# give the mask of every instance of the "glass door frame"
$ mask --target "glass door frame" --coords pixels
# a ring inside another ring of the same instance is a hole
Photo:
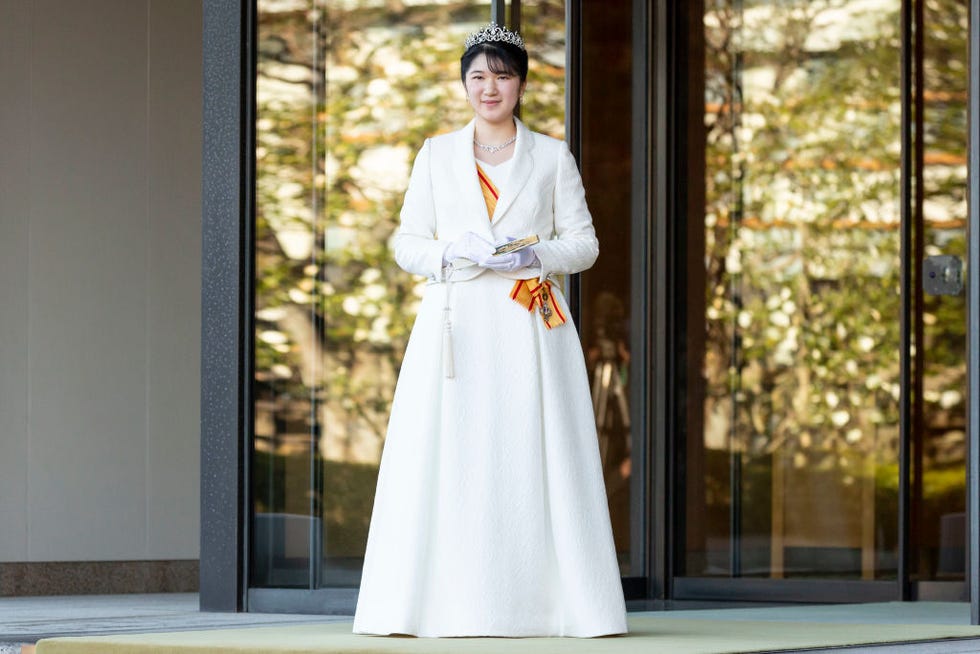
[[[675,390],[681,353],[675,348],[679,313],[684,304],[672,284],[678,263],[674,248],[680,174],[675,167],[687,136],[674,132],[685,112],[684,43],[676,29],[678,1],[631,0],[634,13],[633,92],[633,261],[632,281],[638,309],[632,317],[635,348],[631,397],[637,434],[635,489],[645,510],[631,516],[642,575],[630,583],[640,586],[631,595],[657,600],[707,598],[826,601],[846,595],[850,600],[898,599],[896,582],[804,582],[756,580],[706,580],[675,577],[677,508],[674,455],[683,398]],[[254,59],[255,17],[253,0],[203,0],[204,112],[202,251],[201,498],[200,605],[204,611],[239,611],[247,609],[248,522],[251,506],[247,491],[250,423],[251,319],[251,231],[254,137]],[[980,624],[980,526],[980,296],[980,80],[973,75],[969,86],[969,208],[967,281],[968,305],[968,445],[967,491],[968,545],[967,585],[971,599],[973,624]],[[970,0],[970,70],[980,70],[980,0]],[[569,0],[569,57],[582,56],[575,11],[581,0]],[[569,101],[569,138],[575,144],[576,104]],[[574,89],[577,66],[573,57],[570,61],[568,87]],[[495,0],[493,7],[503,17],[504,0]]]
[[[202,271],[201,418],[201,521],[199,603],[203,611],[232,612],[245,610],[247,548],[246,527],[249,521],[250,503],[246,493],[249,455],[252,329],[251,270],[252,225],[248,217],[254,215],[254,83],[254,50],[255,16],[250,0],[204,0],[202,9],[203,29]]]
[[[897,579],[881,581],[686,577],[675,573],[683,556],[683,511],[685,491],[680,457],[687,409],[683,395],[688,333],[686,321],[696,300],[684,297],[679,280],[684,280],[688,232],[685,217],[697,213],[689,207],[684,180],[699,171],[691,167],[687,144],[698,140],[700,126],[686,117],[699,114],[705,93],[684,72],[702,61],[700,2],[675,1],[658,3],[635,1],[637,34],[636,43],[645,45],[649,76],[637,66],[637,114],[643,116],[650,134],[646,152],[635,162],[647,165],[645,199],[651,221],[649,275],[649,318],[653,336],[648,393],[650,447],[652,479],[648,560],[650,564],[648,598],[667,600],[724,600],[814,602],[922,600],[961,601],[970,597],[974,624],[980,624],[980,437],[980,406],[977,401],[980,365],[980,274],[980,194],[978,190],[980,99],[976,74],[969,79],[969,198],[967,284],[968,303],[967,420],[967,574],[965,582],[910,582],[910,498],[911,408],[909,404],[912,360],[907,354],[901,362],[902,406],[900,430],[899,563]],[[912,116],[923,114],[913,104],[916,96],[912,71],[917,56],[913,31],[916,19],[909,0],[904,0],[902,12],[902,230],[903,292],[901,338],[906,354],[912,342],[910,311],[917,267],[906,263],[913,255],[910,209],[917,163],[912,157],[915,134]],[[980,70],[980,0],[970,0],[970,71]]]
[[[254,370],[255,148],[257,41],[257,0],[203,0],[204,84],[202,335],[201,508],[200,609],[214,611],[323,612],[352,610],[356,588],[316,588],[313,576],[310,588],[250,588],[249,578],[251,527],[254,513],[251,482],[254,422],[253,374]],[[650,420],[646,407],[656,385],[648,378],[650,317],[637,311],[633,319],[633,344],[643,366],[632,366],[632,411],[640,430],[634,449],[632,525],[632,570],[649,571],[647,535],[658,513],[649,501],[646,462],[652,458],[646,446]],[[580,99],[581,15],[581,0],[566,0],[567,56],[566,128],[573,153],[580,151]],[[644,235],[650,213],[634,199],[634,261],[652,260]],[[519,28],[521,9],[519,0],[490,0],[490,19]],[[627,598],[649,597],[646,574],[623,578]],[[633,270],[634,297],[642,299],[650,277],[647,266]],[[640,113],[634,115],[637,151],[646,150],[646,124]],[[578,282],[572,277],[569,296],[574,313],[580,304]],[[648,181],[642,172],[633,172],[634,189],[645,189]],[[647,62],[640,53],[633,56],[639,70],[647,72]],[[643,77],[635,75],[634,91],[648,88]],[[633,6],[645,12],[644,2],[633,0]],[[648,308],[649,302],[637,302],[638,306]]]
[[[647,15],[647,3],[643,0],[630,0],[634,20],[632,24],[632,83],[630,89],[632,142],[630,191],[630,284],[629,349],[630,355],[628,403],[632,437],[630,485],[630,575],[621,577],[626,600],[651,598],[650,585],[651,556],[659,549],[651,544],[652,529],[664,504],[653,497],[651,480],[658,475],[651,463],[660,459],[652,454],[651,429],[652,403],[656,396],[654,389],[663,387],[652,380],[651,357],[654,327],[650,296],[652,248],[648,199],[649,177],[649,126],[647,119],[650,65],[647,48],[648,35],[637,17]],[[590,56],[583,35],[583,0],[565,0],[567,45],[566,56],[566,140],[581,168],[583,159],[583,57]],[[583,329],[581,276],[573,275],[568,279],[566,296],[576,323]],[[509,0],[510,25],[520,28],[521,0]]]
[[[967,461],[967,584],[971,605],[971,624],[980,624],[980,74],[980,0],[971,0],[969,18],[969,74],[968,101],[969,105],[968,130],[968,179],[967,274],[966,285],[968,314],[967,337],[967,430],[968,438]]]

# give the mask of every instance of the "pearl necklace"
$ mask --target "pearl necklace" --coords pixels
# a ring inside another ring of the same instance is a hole
[[[474,136],[473,144],[488,154],[494,154],[506,148],[515,142],[517,138],[516,133],[510,140],[498,145],[486,145],[478,142]]]

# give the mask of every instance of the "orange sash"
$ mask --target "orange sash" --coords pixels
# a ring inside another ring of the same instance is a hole
[[[540,282],[535,278],[516,280],[510,294],[511,298],[530,311],[537,309],[545,325],[549,329],[565,324],[566,319],[554,297],[550,281]],[[486,204],[489,217],[492,219],[500,193],[478,163],[476,166],[481,188]]]
[[[482,168],[478,164],[476,166],[481,188],[486,204],[490,219],[492,219],[499,197],[499,192]]]

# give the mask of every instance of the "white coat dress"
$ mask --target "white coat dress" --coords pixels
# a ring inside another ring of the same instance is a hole
[[[605,495],[589,388],[582,351],[573,322],[548,330],[541,318],[508,297],[515,279],[574,273],[591,267],[599,251],[579,172],[565,142],[530,131],[518,120],[513,167],[491,222],[479,184],[472,149],[474,125],[427,140],[416,158],[394,242],[395,257],[401,268],[430,278],[408,344],[396,388],[380,470],[353,630],[362,634],[406,634],[430,637],[473,636],[600,636],[627,632],[625,607]],[[441,257],[448,244],[470,230],[495,243],[536,234],[542,241],[534,247],[541,266],[505,275],[475,266],[454,271],[448,284]],[[453,377],[445,376],[443,342],[447,303],[451,320]],[[556,283],[552,288],[565,316],[568,308]]]

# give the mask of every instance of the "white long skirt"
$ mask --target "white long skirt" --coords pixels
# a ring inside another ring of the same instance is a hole
[[[627,632],[625,606],[608,513],[587,376],[577,332],[572,322],[548,331],[540,317],[508,298],[513,282],[491,272],[450,286],[455,377],[447,379],[443,371],[443,313],[446,285],[428,286],[407,348],[396,390],[381,464],[353,632],[365,634],[405,634],[433,637],[466,636],[598,636]],[[556,295],[564,310],[568,307],[555,286]]]

